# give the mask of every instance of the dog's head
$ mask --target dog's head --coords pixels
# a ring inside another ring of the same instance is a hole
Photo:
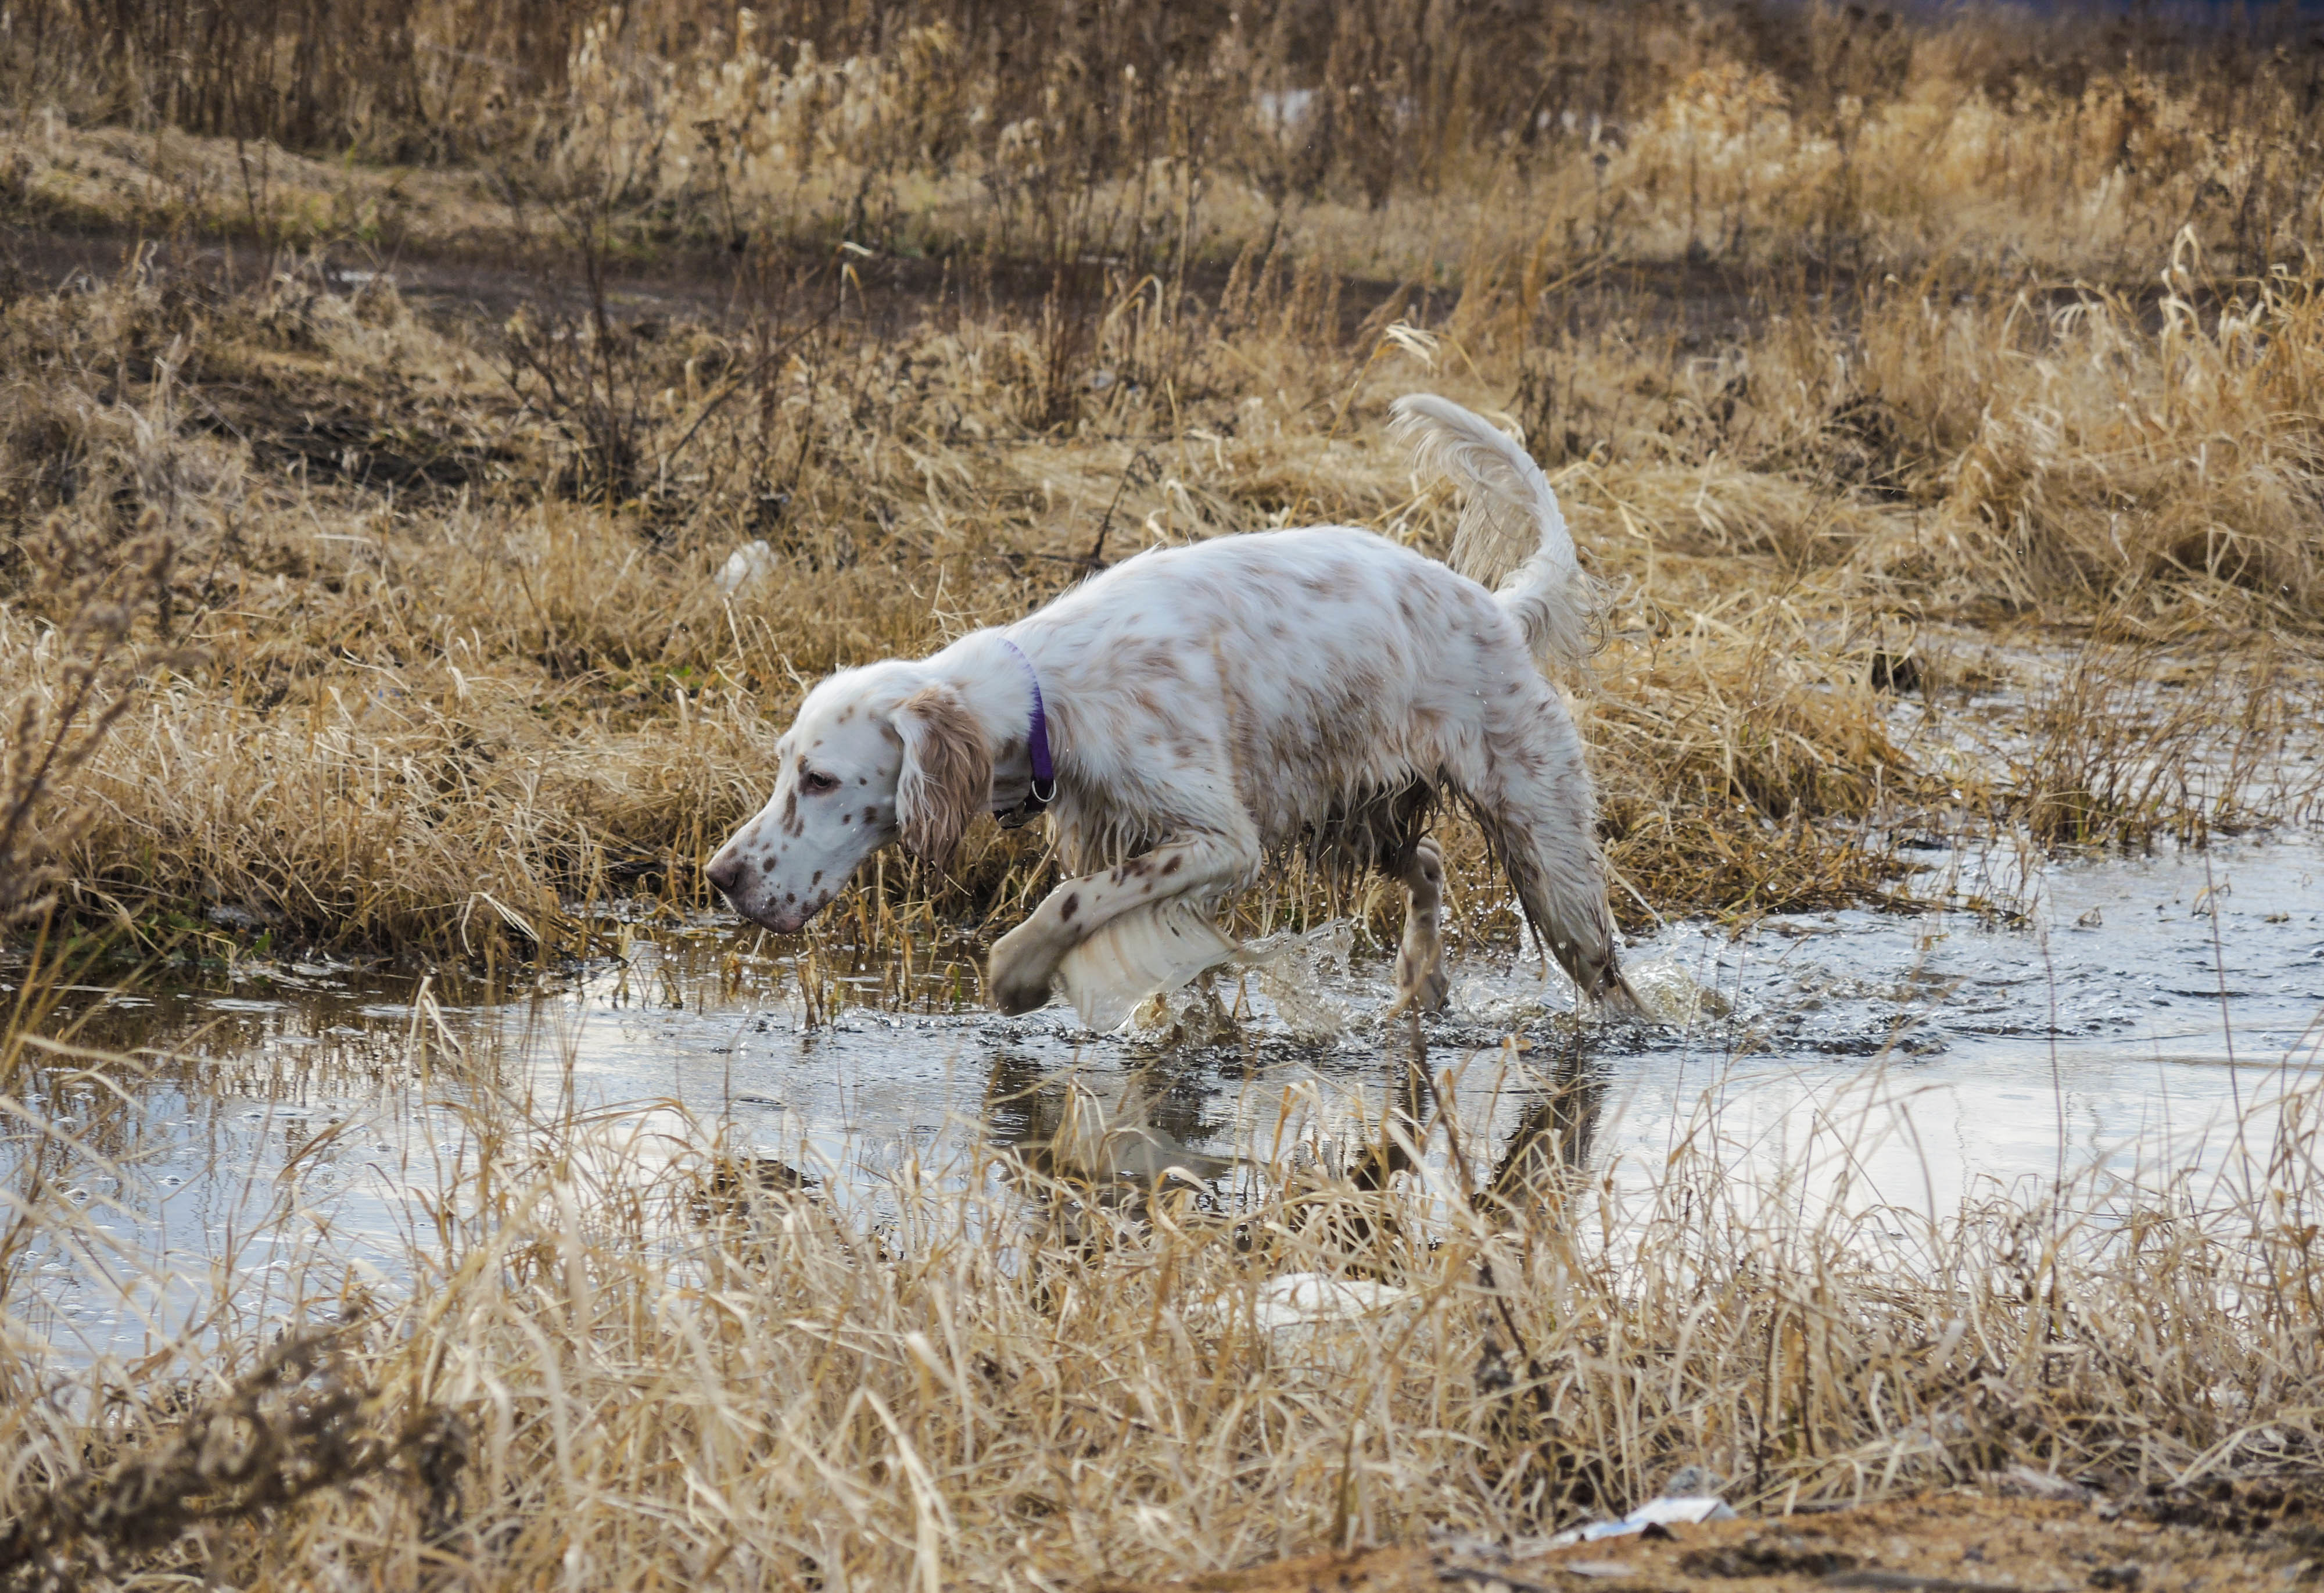
[[[782,933],[797,931],[841,890],[862,860],[892,839],[936,869],[946,866],[968,822],[990,801],[992,757],[981,727],[957,690],[916,665],[890,662],[836,673],[810,690],[793,725],[778,744],[775,787],[767,805],[727,840],[707,865],[707,877],[742,916]]]

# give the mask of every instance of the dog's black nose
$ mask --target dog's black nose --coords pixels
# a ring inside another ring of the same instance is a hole
[[[710,884],[724,895],[732,898],[743,873],[742,863],[739,857],[730,857],[721,859],[714,859],[706,870],[706,876]]]

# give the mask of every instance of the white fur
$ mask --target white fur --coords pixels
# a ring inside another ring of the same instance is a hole
[[[1126,913],[1073,947],[1058,965],[1058,979],[1065,997],[1089,1029],[1110,1032],[1123,1025],[1148,996],[1180,987],[1202,973],[1227,965],[1243,952],[1234,941],[1219,931],[1199,905],[1174,896],[1144,910]]]
[[[992,949],[991,994],[1009,1012],[1040,1005],[1065,954],[1104,925],[1166,903],[1206,906],[1254,881],[1271,855],[1321,838],[1399,875],[1415,895],[1398,974],[1411,999],[1442,998],[1435,849],[1423,840],[1425,789],[1466,806],[1484,827],[1533,926],[1587,994],[1628,1004],[1608,913],[1591,784],[1575,728],[1534,653],[1578,654],[1587,632],[1588,590],[1547,479],[1516,444],[1469,412],[1432,397],[1397,404],[1398,428],[1471,490],[1529,522],[1536,540],[1497,595],[1455,570],[1360,529],[1323,527],[1232,536],[1135,556],[1006,629],[974,633],[920,662],[890,661],[835,674],[813,688],[779,747],[774,797],[711,860],[711,877],[741,913],[778,931],[795,931],[837,892],[865,856],[902,831],[927,832],[925,812],[899,826],[897,802],[931,800],[915,763],[928,741],[914,715],[935,695],[964,708],[992,769],[982,806],[1002,811],[1027,794],[1031,681],[1005,635],[1039,673],[1059,783],[1049,819],[1070,876]],[[813,795],[800,783],[811,773],[839,783]]]

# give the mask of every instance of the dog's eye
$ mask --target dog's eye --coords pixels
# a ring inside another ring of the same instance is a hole
[[[804,793],[812,796],[826,794],[837,789],[841,783],[837,776],[817,771],[803,771],[800,779],[800,788]]]

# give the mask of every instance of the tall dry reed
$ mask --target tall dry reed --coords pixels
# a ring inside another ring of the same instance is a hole
[[[1743,1154],[1708,1101],[1668,1162],[1646,1178],[1574,1171],[1572,1130],[1598,1110],[1587,1075],[1518,1079],[1536,1104],[1508,1144],[1477,1141],[1453,1067],[1406,1095],[1416,1115],[1352,1130],[1343,1174],[1311,1118],[1220,1190],[1176,1175],[1115,1175],[1065,1105],[1047,1142],[969,1144],[953,1161],[897,1146],[884,1184],[803,1182],[676,1120],[533,1114],[487,1087],[469,1091],[461,1188],[393,1264],[407,1276],[283,1302],[281,1323],[157,1344],[122,1393],[113,1366],[71,1367],[14,1326],[0,1347],[8,1466],[0,1479],[0,1573],[27,1588],[196,1572],[255,1588],[381,1579],[428,1586],[1046,1587],[1200,1570],[1444,1530],[1526,1534],[1630,1505],[1696,1467],[1744,1507],[1853,1499],[2024,1465],[2179,1509],[2227,1483],[2301,1499],[2317,1488],[2312,1092],[2292,1093],[2219,1176],[2088,1177],[2040,1195],[1920,1211]],[[50,1200],[31,1214],[44,1244],[68,1246],[102,1213]],[[1829,1167],[1876,1122],[1829,1113]],[[66,1136],[59,1172],[87,1178],[100,1168]],[[1406,1166],[1434,1142],[1428,1177],[1363,1171]],[[1317,1274],[1297,1309],[1277,1280]]]

